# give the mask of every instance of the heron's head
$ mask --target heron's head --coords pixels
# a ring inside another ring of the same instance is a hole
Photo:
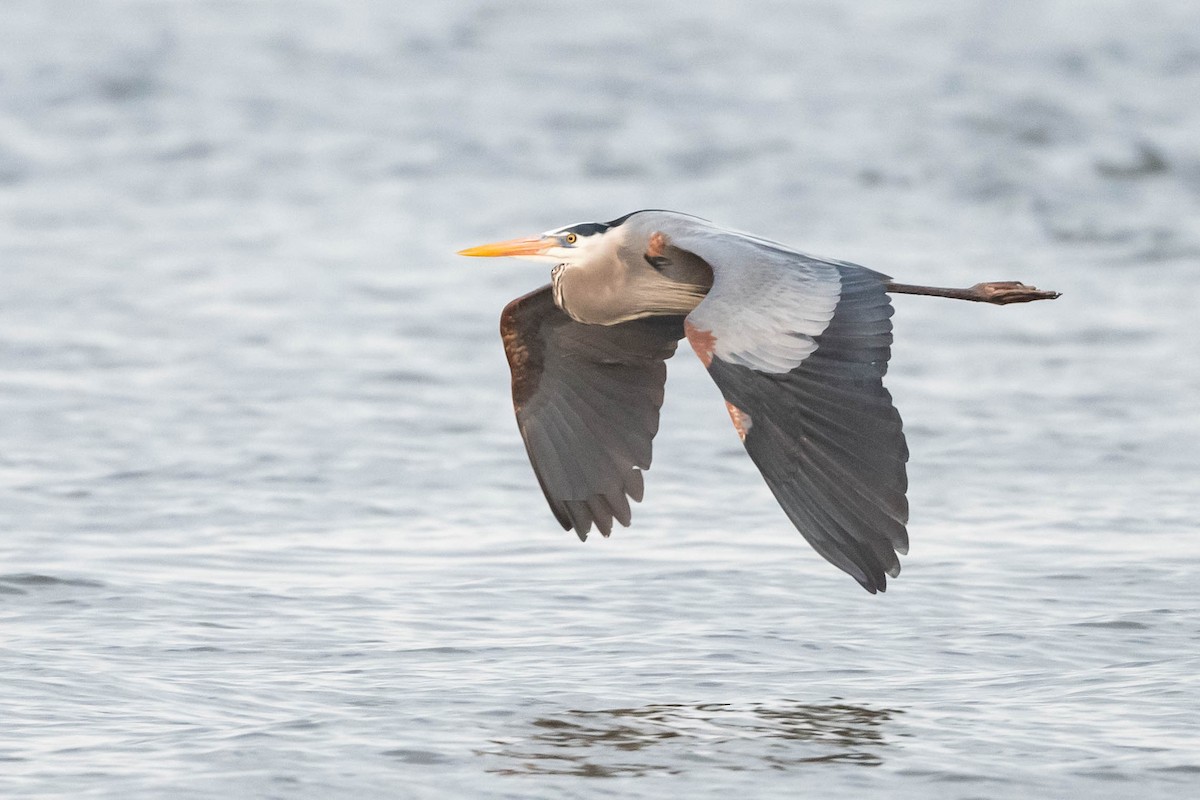
[[[615,236],[614,230],[624,219],[608,223],[580,223],[549,231],[537,236],[515,239],[477,246],[459,251],[459,256],[494,257],[508,256],[543,262],[573,266],[580,265],[602,249],[605,242],[610,243]]]

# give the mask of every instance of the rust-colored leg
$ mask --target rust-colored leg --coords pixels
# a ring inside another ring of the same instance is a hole
[[[886,286],[888,292],[933,296],[1003,305],[1004,304],[1030,302],[1040,300],[1052,300],[1061,296],[1059,292],[1043,290],[1014,281],[978,283],[967,289],[944,288],[901,284],[889,282]]]

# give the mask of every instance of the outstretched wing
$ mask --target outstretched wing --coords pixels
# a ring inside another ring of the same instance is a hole
[[[723,394],[735,426],[747,450],[790,520],[821,555],[853,577],[871,593],[886,589],[886,576],[900,573],[898,553],[907,553],[906,444],[899,415],[882,383],[890,355],[892,306],[884,288],[888,277],[859,266],[805,256],[769,242],[702,231],[689,236],[686,231],[670,244],[702,257],[712,268],[715,282],[707,297],[685,320],[687,337]]]
[[[611,533],[613,519],[628,527],[631,514],[627,496],[641,502],[643,495],[642,471],[650,467],[652,440],[658,429],[666,374],[665,360],[674,354],[678,340],[683,338],[682,317],[645,318],[611,326],[587,325],[572,320],[554,304],[550,285],[510,302],[501,315],[501,334],[512,374],[513,401],[519,428],[534,471],[554,515],[565,529],[573,529],[583,541],[594,523],[605,537]]]

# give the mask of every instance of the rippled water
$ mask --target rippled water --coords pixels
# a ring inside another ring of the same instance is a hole
[[[10,0],[0,16],[0,795],[85,797],[616,797],[715,796],[1060,797],[1185,796],[1200,780],[1200,617],[1193,587],[1200,564],[1200,353],[1194,284],[1200,259],[1200,11],[1187,2],[689,3],[383,3],[71,2]],[[542,267],[455,259],[456,248],[645,207],[672,207],[876,268],[907,282],[952,285],[1015,278],[1065,292],[1058,302],[1001,308],[900,296],[890,385],[909,432],[913,551],[886,596],[871,597],[815,555],[791,528],[741,450],[716,391],[690,352],[674,358],[653,471],[633,528],[581,545],[545,509],[516,433],[495,321],[505,301],[547,280]]]

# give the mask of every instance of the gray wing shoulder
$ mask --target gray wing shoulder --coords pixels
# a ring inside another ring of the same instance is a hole
[[[840,264],[793,251],[779,244],[752,236],[718,228],[702,221],[685,219],[669,237],[670,245],[700,257],[709,265],[713,276],[712,287],[703,301],[688,316],[689,327],[709,335],[714,354],[726,362],[769,372],[785,372],[799,364],[814,350],[814,339],[830,323],[841,292]]]

